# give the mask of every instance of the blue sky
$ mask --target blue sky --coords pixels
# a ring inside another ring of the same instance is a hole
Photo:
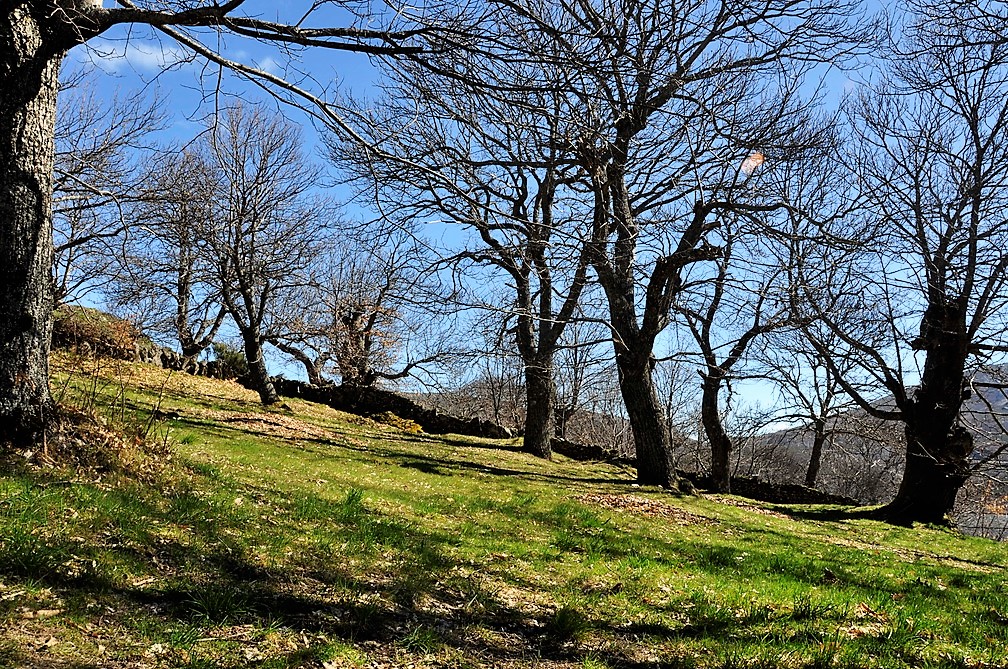
[[[120,26],[76,49],[69,55],[68,64],[91,64],[104,73],[97,80],[99,88],[111,98],[116,89],[126,92],[145,90],[164,99],[171,122],[163,139],[184,140],[193,137],[203,127],[202,120],[213,111],[215,104],[229,104],[233,96],[249,100],[270,100],[263,92],[230,72],[189,60],[189,52],[171,39],[145,26]],[[327,90],[358,95],[367,93],[374,85],[374,71],[365,55],[314,48],[305,54],[306,62],[294,65],[299,75],[310,71],[310,86],[314,91]],[[220,47],[227,56],[279,76],[289,76],[293,71],[277,49],[230,35]],[[850,85],[850,79],[842,73],[831,72],[823,82],[825,98],[835,104]],[[754,383],[737,386],[745,399],[765,405],[773,403],[774,399],[767,384]],[[264,19],[282,12],[292,15],[296,8],[306,6],[303,2],[256,2]],[[289,108],[284,111],[293,121],[305,124],[305,139],[309,146],[318,145],[318,137],[301,112]],[[331,19],[331,25],[345,25],[349,17],[332,11],[325,19]],[[300,374],[299,367],[288,367],[281,371],[290,375]],[[350,215],[368,216],[366,211],[349,208]],[[872,9],[882,8],[882,3],[870,2],[866,5]],[[113,6],[112,0],[105,0],[105,6]]]

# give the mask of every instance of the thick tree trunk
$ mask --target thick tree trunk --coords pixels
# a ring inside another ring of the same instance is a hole
[[[640,484],[675,488],[677,483],[668,431],[662,407],[654,388],[648,356],[631,356],[627,354],[617,354],[616,359],[619,373],[621,392],[628,415],[634,440],[637,464],[637,477]]]
[[[821,464],[822,453],[826,438],[826,421],[821,419],[816,419],[814,423],[814,431],[812,449],[805,477],[805,487],[814,488],[816,484]]]
[[[244,339],[244,348],[249,370],[250,381],[259,394],[263,405],[270,405],[279,401],[279,397],[269,377],[264,358],[262,343],[257,337],[246,335]]]
[[[53,185],[54,135],[58,73],[63,54],[46,51],[46,36],[29,13],[27,4],[14,3],[16,7],[0,10],[0,169],[0,440],[26,446],[39,441],[54,415],[54,404],[49,387],[48,355],[53,303],[51,206]]]
[[[921,382],[904,414],[906,445],[906,463],[902,481],[894,499],[878,512],[881,517],[892,522],[905,523],[913,522],[942,523],[953,509],[958,492],[969,476],[968,460],[973,448],[972,436],[958,421],[964,395],[964,371],[969,342],[962,310],[933,298],[923,320],[920,347],[927,351]]]
[[[702,386],[701,418],[711,451],[712,459],[712,486],[714,491],[722,493],[729,493],[731,472],[730,457],[732,446],[731,440],[724,428],[720,417],[718,397],[721,383],[720,378],[710,374],[705,379]]]
[[[932,421],[924,419],[918,424],[907,423],[905,430],[907,441],[907,458],[903,477],[896,497],[878,512],[883,519],[899,523],[919,522],[940,524],[947,522],[946,516],[952,512],[958,492],[968,478],[968,455],[973,449],[973,438],[965,428],[957,425],[946,431]]]
[[[552,455],[551,441],[554,433],[554,407],[556,392],[553,374],[553,362],[550,356],[525,362],[526,404],[526,415],[524,435],[524,449],[540,458],[551,459]]]

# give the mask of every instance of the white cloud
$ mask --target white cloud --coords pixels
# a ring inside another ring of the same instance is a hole
[[[130,40],[125,46],[108,42],[89,45],[88,56],[93,63],[108,73],[116,73],[128,69],[140,72],[154,72],[173,67],[185,62],[191,57],[191,53],[176,45],[166,45],[158,42]]]
[[[284,73],[282,66],[273,57],[265,57],[253,63],[254,67],[268,73],[278,76],[282,76]]]

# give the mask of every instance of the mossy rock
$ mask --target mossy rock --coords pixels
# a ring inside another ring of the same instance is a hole
[[[387,411],[373,414],[369,417],[374,421],[383,424],[388,425],[408,433],[419,433],[423,431],[422,426],[410,419],[401,417],[390,411]]]

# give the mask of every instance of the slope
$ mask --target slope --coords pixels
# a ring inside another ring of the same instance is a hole
[[[21,667],[610,667],[1008,667],[1008,557],[1005,546],[933,527],[897,528],[847,516],[835,508],[760,505],[732,497],[679,497],[634,485],[632,472],[611,465],[540,461],[519,452],[515,442],[429,436],[388,415],[378,422],[294,399],[267,412],[239,385],[180,375],[138,364],[79,358],[59,358],[53,386],[64,403],[98,415],[119,433],[143,433],[147,441],[102,437],[104,457],[85,457],[101,430],[84,431],[78,452],[44,452],[7,465],[0,487],[0,666]]]

